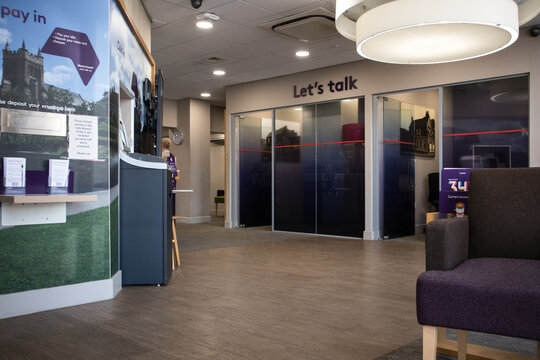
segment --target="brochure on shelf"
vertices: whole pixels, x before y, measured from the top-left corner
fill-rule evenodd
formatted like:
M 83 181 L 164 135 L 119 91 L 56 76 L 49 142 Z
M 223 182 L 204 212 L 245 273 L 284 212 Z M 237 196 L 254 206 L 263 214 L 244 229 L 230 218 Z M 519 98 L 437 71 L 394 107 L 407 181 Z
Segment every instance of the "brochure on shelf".
M 49 159 L 49 174 L 48 181 L 49 193 L 53 194 L 68 193 L 69 177 L 69 160 L 59 159 Z
M 3 157 L 3 181 L 2 183 L 4 192 L 7 194 L 25 194 L 26 176 L 26 159 L 18 157 Z

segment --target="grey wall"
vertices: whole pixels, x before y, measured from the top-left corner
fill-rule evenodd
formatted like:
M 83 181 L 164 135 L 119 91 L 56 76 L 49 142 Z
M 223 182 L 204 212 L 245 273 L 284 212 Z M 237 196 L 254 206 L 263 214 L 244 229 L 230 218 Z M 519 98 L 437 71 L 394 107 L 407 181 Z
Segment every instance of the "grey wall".
M 190 222 L 203 222 L 210 221 L 208 202 L 210 195 L 210 103 L 199 100 L 190 100 L 190 131 L 189 135 L 190 139 L 190 166 L 191 188 L 195 193 L 187 195 L 191 198 L 191 205 Z
M 213 104 L 210 108 L 211 113 L 210 118 L 211 120 L 210 131 L 216 133 L 223 133 L 225 132 L 224 128 L 225 116 L 225 108 L 220 106 L 214 106 Z

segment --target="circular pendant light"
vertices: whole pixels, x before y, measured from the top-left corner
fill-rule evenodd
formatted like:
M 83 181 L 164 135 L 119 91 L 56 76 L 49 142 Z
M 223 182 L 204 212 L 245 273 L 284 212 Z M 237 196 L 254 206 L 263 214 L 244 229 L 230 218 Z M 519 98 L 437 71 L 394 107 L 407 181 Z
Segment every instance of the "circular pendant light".
M 426 64 L 450 62 L 470 59 L 490 54 L 510 46 L 519 37 L 519 27 L 537 15 L 540 10 L 540 0 L 525 0 L 518 6 L 514 0 L 336 0 L 336 28 L 343 36 L 356 42 L 358 53 L 363 57 L 377 61 L 400 64 Z
M 518 11 L 517 4 L 512 0 L 395 0 L 377 7 L 363 14 L 356 22 L 356 41 L 358 54 L 366 58 L 388 63 L 407 64 L 426 64 L 450 62 L 469 59 L 490 54 L 503 49 L 517 40 L 519 34 Z

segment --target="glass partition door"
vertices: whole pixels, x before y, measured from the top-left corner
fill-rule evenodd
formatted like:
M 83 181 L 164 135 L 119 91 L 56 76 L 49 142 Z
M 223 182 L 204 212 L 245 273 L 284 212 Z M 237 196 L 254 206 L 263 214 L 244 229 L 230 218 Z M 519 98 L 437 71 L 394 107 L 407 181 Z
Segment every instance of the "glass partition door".
M 310 233 L 316 233 L 316 145 L 315 123 L 316 109 L 315 105 L 275 109 L 275 134 L 274 207 L 274 230 Z
M 274 230 L 357 237 L 362 237 L 364 228 L 364 99 L 349 99 L 340 101 L 304 106 L 275 109 L 275 120 L 274 211 Z
M 251 113 L 235 116 L 239 126 L 239 220 L 240 226 L 255 226 L 270 225 L 272 221 L 271 211 L 272 207 L 271 175 L 272 145 L 272 111 Z
M 413 106 L 391 98 L 384 97 L 379 100 L 383 102 L 383 133 L 384 143 L 383 147 L 384 157 L 383 226 L 383 238 L 390 238 L 413 235 L 415 231 L 415 143 L 414 114 L 411 110 Z

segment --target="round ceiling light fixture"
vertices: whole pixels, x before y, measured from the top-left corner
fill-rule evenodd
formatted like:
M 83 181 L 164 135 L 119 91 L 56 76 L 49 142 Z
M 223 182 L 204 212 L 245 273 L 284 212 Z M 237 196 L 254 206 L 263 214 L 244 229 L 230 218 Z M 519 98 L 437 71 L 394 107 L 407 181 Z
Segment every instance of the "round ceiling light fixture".
M 336 28 L 344 36 L 356 42 L 357 51 L 361 56 L 376 61 L 400 64 L 429 64 L 450 62 L 470 59 L 490 54 L 504 49 L 517 40 L 519 33 L 519 25 L 530 20 L 540 12 L 540 0 L 527 0 L 518 6 L 514 0 L 401 0 L 397 1 L 379 0 L 336 0 Z
M 213 28 L 213 24 L 211 21 L 207 20 L 200 20 L 196 22 L 196 26 L 199 28 L 204 29 L 209 29 Z
M 197 21 L 196 24 L 197 27 L 203 29 L 209 29 L 213 28 L 213 21 L 217 21 L 221 18 L 217 15 L 212 13 L 206 13 L 200 14 L 196 16 Z
M 306 50 L 301 50 L 297 51 L 295 55 L 298 57 L 308 57 L 310 54 L 310 52 Z
M 211 94 L 207 92 L 203 92 L 199 95 L 202 97 L 210 97 L 211 95 Z
M 214 70 L 213 73 L 214 75 L 219 76 L 224 76 L 226 74 L 224 70 L 217 69 L 219 70 Z

